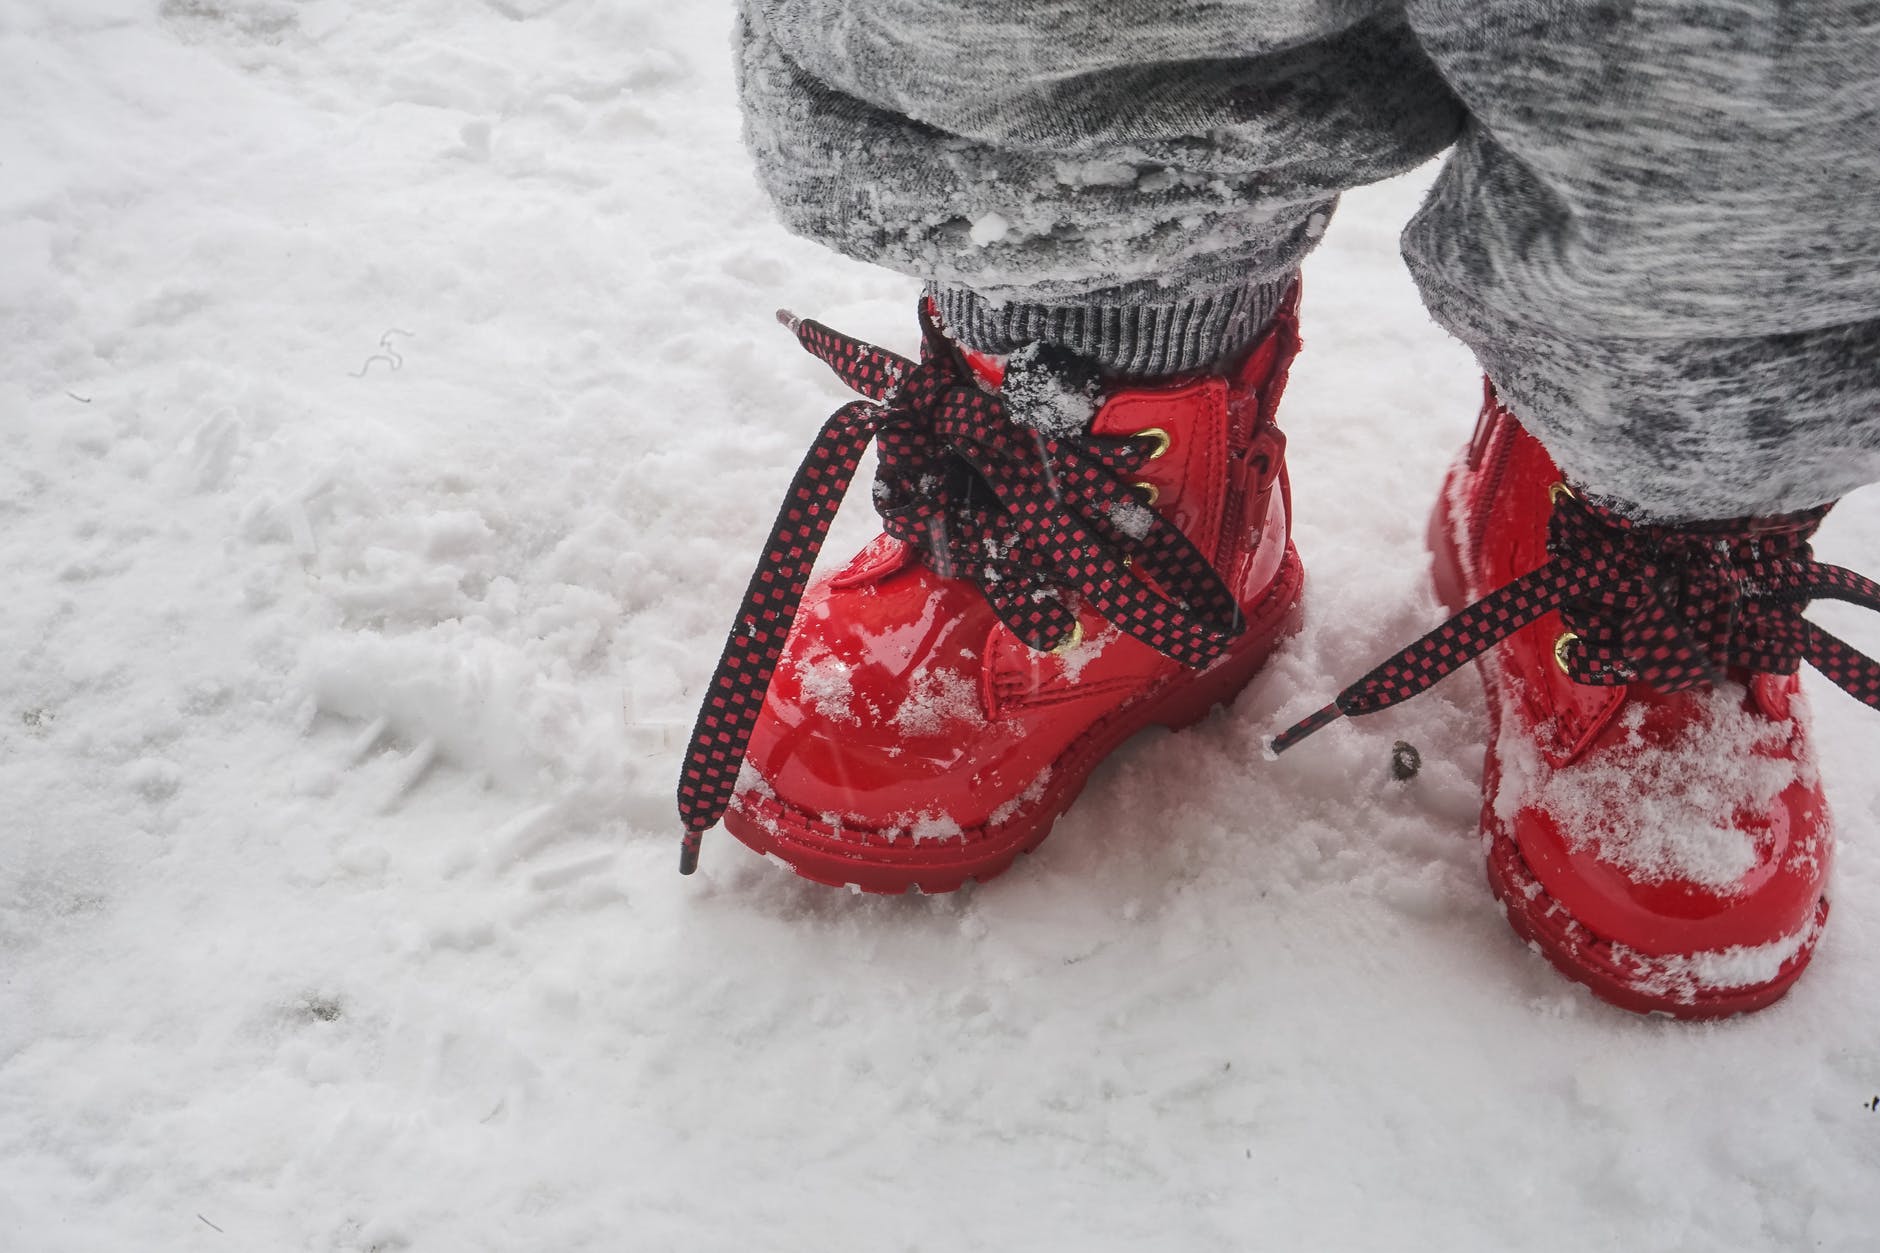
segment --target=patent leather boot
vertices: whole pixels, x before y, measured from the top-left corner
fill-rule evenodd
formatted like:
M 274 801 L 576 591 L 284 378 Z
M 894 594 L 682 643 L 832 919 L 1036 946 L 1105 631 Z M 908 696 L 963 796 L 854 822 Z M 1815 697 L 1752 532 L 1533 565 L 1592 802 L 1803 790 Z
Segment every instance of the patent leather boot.
M 1101 760 L 1142 728 L 1186 726 L 1236 695 L 1295 624 L 1303 573 L 1291 540 L 1283 439 L 1274 417 L 1298 343 L 1295 294 L 1256 345 L 1228 369 L 1151 383 L 1107 381 L 1047 353 L 996 361 L 958 350 L 924 309 L 926 350 L 919 366 L 803 322 L 796 333 L 876 404 L 858 401 L 847 429 L 879 439 L 881 462 L 875 496 L 885 532 L 803 595 L 748 731 L 723 821 L 738 838 L 812 880 L 875 892 L 943 892 L 996 875 L 1043 840 Z M 704 717 L 681 793 L 693 844 L 712 807 L 697 802 L 710 782 L 723 787 L 727 767 Z M 737 659 L 739 627 L 714 685 L 731 723 L 741 678 L 762 668 Z M 824 480 L 800 476 L 791 499 L 813 503 Z M 826 458 L 847 465 L 853 440 Z
M 1489 881 L 1513 928 L 1563 972 L 1621 1008 L 1700 1019 L 1753 1010 L 1778 1000 L 1807 966 L 1826 919 L 1834 835 L 1817 775 L 1798 667 L 1807 660 L 1866 703 L 1880 705 L 1880 668 L 1800 616 L 1810 599 L 1829 597 L 1880 608 L 1880 587 L 1847 571 L 1813 562 L 1808 540 L 1828 510 L 1662 526 L 1630 520 L 1583 497 L 1490 389 L 1471 445 L 1448 479 L 1430 528 L 1437 589 L 1458 616 L 1345 691 L 1336 705 L 1275 741 L 1283 749 L 1338 713 L 1364 713 L 1408 697 L 1479 653 L 1490 721 L 1481 823 Z

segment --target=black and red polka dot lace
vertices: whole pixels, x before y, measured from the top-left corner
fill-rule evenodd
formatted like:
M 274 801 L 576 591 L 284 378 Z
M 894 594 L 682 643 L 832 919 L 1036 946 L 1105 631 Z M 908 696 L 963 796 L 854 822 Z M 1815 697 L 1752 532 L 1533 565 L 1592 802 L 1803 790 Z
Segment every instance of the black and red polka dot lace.
M 1794 674 L 1805 660 L 1863 703 L 1880 709 L 1880 665 L 1802 616 L 1811 599 L 1837 599 L 1880 611 L 1880 584 L 1843 568 L 1814 561 L 1809 541 L 1829 507 L 1778 517 L 1702 522 L 1673 527 L 1636 523 L 1564 491 L 1551 514 L 1546 563 L 1473 604 L 1345 689 L 1335 701 L 1275 738 L 1272 749 L 1281 752 L 1339 718 L 1375 712 L 1418 694 L 1546 613 L 1559 609 L 1568 635 L 1557 655 L 1568 676 L 1580 684 L 1612 686 L 1640 682 L 1666 692 L 1713 683 L 1730 672 Z
M 801 342 L 862 396 L 827 419 L 791 483 L 706 691 L 679 781 L 683 873 L 695 869 L 702 836 L 728 808 L 749 739 L 824 538 L 871 440 L 880 448 L 874 502 L 888 534 L 919 549 L 938 574 L 972 581 L 1005 625 L 1032 648 L 1049 649 L 1070 638 L 1082 605 L 1165 656 L 1202 669 L 1223 654 L 1243 627 L 1239 607 L 1216 571 L 1179 529 L 1143 505 L 1130 479 L 1154 450 L 1139 439 L 1054 434 L 1013 421 L 1004 396 L 984 389 L 924 304 L 920 363 L 807 322 L 780 315 Z

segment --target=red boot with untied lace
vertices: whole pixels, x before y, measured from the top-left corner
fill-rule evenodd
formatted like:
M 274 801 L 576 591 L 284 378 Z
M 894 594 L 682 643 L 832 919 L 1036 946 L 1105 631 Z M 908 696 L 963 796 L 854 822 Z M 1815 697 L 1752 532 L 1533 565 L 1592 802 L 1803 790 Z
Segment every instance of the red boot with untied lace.
M 1806 660 L 1863 702 L 1880 708 L 1880 667 L 1800 616 L 1810 599 L 1837 598 L 1880 610 L 1880 585 L 1812 559 L 1808 542 L 1828 508 L 1788 515 L 1659 526 L 1632 521 L 1581 497 L 1490 389 L 1471 448 L 1451 473 L 1431 527 L 1437 586 L 1457 616 L 1343 692 L 1338 701 L 1274 741 L 1282 750 L 1342 714 L 1364 714 L 1407 698 L 1479 655 L 1490 717 L 1482 821 L 1489 880 L 1513 928 L 1566 974 L 1626 1009 L 1703 1019 L 1756 1009 L 1779 999 L 1807 965 L 1825 921 L 1834 836 L 1818 780 L 1797 670 Z
M 1303 571 L 1292 545 L 1283 438 L 1273 420 L 1298 341 L 1295 296 L 1233 369 L 1147 384 L 1100 380 L 1077 362 L 1042 352 L 995 361 L 961 351 L 922 306 L 923 352 L 918 363 L 790 318 L 798 338 L 864 396 L 828 420 L 792 486 L 705 700 L 679 786 L 687 871 L 695 864 L 700 837 L 719 817 L 743 842 L 817 881 L 875 892 L 947 891 L 997 874 L 1042 841 L 1100 761 L 1139 729 L 1192 724 L 1244 686 L 1295 622 Z M 809 569 L 834 510 L 870 439 L 880 448 L 874 500 L 885 530 L 840 571 L 805 589 Z

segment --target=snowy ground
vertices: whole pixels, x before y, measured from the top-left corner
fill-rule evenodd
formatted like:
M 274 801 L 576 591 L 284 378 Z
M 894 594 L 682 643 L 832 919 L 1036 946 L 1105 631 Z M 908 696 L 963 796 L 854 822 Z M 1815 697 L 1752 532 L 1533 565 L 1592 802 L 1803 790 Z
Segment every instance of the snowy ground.
M 770 320 L 779 305 L 910 348 L 912 283 L 830 257 L 774 228 L 740 151 L 725 45 L 728 5 L 637 0 L 4 0 L 0 18 L 0 814 L 0 1248 L 10 1253 L 338 1250 L 1872 1249 L 1880 1228 L 1880 722 L 1813 683 L 1843 841 L 1835 919 L 1810 974 L 1786 1003 L 1753 1019 L 1701 1028 L 1630 1017 L 1590 1001 L 1513 940 L 1483 885 L 1473 833 L 1482 728 L 1473 679 L 1264 763 L 1259 739 L 1436 619 L 1419 544 L 1440 469 L 1468 429 L 1478 388 L 1466 356 L 1426 323 L 1392 253 L 1417 180 L 1354 195 L 1308 274 L 1307 348 L 1286 411 L 1312 600 L 1308 631 L 1233 710 L 1180 737 L 1145 736 L 1106 767 L 1045 848 L 998 882 L 946 898 L 864 899 L 802 883 L 715 833 L 696 879 L 678 877 L 671 791 L 680 741 L 779 490 L 839 390 Z M 1822 556 L 1880 570 L 1880 492 L 1851 499 L 1822 534 Z M 1412 738 L 1430 764 L 1412 785 L 1388 780 L 1389 745 Z M 1822 619 L 1879 651 L 1877 624 L 1828 608 Z M 834 543 L 846 551 L 870 531 L 861 498 Z

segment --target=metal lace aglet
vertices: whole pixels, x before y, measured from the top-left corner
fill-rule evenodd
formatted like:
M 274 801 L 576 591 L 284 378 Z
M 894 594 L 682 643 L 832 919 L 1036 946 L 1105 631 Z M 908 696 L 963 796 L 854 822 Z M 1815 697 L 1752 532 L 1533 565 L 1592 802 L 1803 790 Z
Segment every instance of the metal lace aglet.
M 778 309 L 775 314 L 777 321 L 795 334 L 801 324 L 802 319 L 787 309 Z

